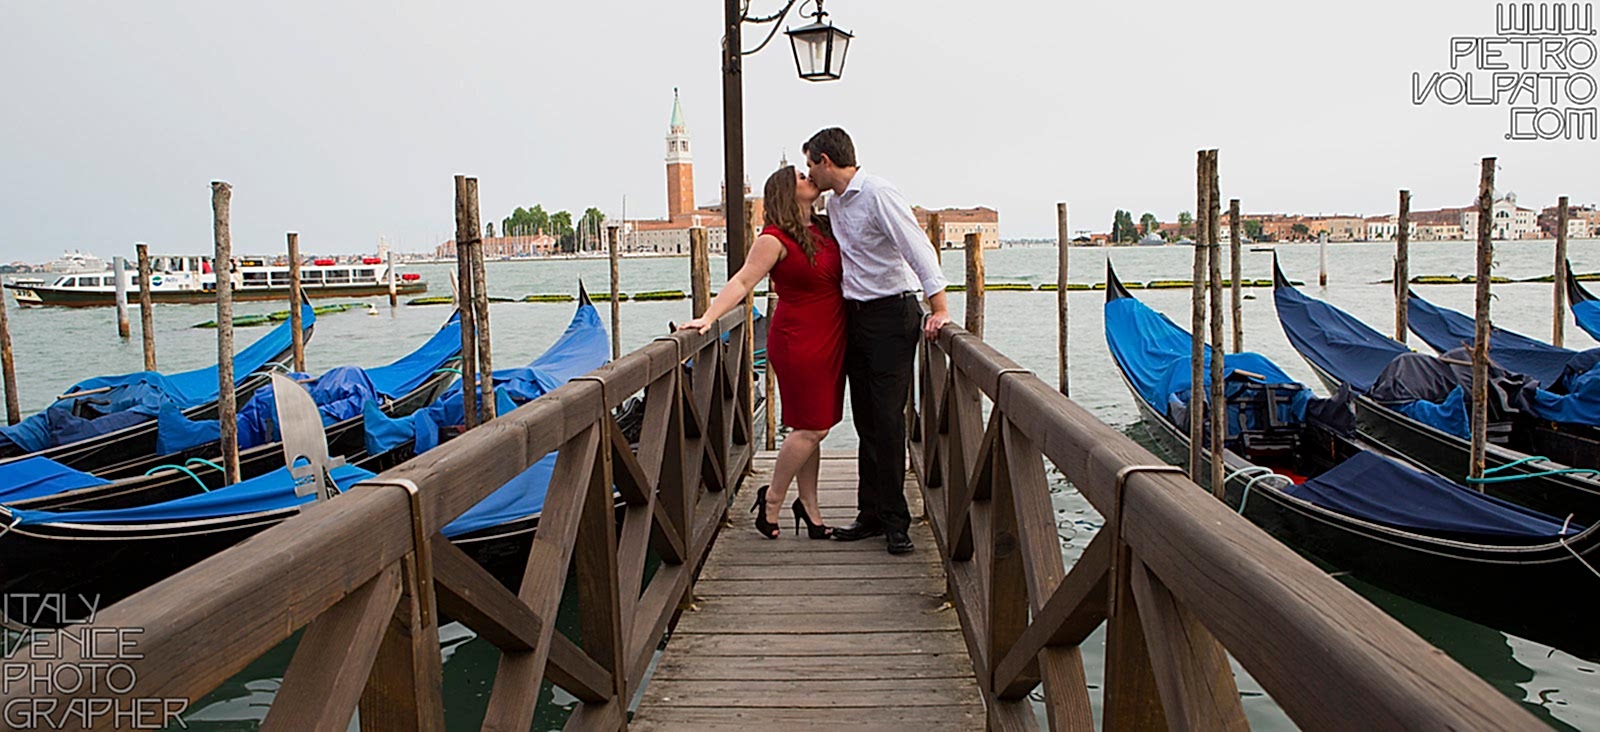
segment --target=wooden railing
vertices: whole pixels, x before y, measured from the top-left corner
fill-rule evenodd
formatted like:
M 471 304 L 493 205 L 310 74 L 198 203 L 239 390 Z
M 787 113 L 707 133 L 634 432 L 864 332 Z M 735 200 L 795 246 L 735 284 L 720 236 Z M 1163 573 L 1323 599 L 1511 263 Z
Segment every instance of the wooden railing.
M 976 337 L 956 326 L 946 326 L 937 342 L 920 346 L 917 405 L 909 411 L 912 459 L 986 706 L 990 728 L 1027 729 L 1037 726 L 1029 695 L 1041 685 L 1050 729 L 1092 729 L 1091 705 L 1079 645 L 1106 621 L 1103 720 L 1105 730 L 1247 728 L 1228 658 L 1231 653 L 1298 725 L 1310 729 L 1517 729 L 1538 727 L 1530 714 L 1383 613 L 1216 500 L 1181 474 Z M 1046 457 L 1107 520 L 1070 572 L 1065 569 L 1044 465 Z
M 344 730 L 358 708 L 363 729 L 443 730 L 439 625 L 441 614 L 463 623 L 502 650 L 483 729 L 523 731 L 531 726 L 541 681 L 547 678 L 579 699 L 566 725 L 570 729 L 620 729 L 662 634 L 684 598 L 751 457 L 751 406 L 736 387 L 745 363 L 743 315 L 735 311 L 706 336 L 681 333 L 659 340 L 326 502 L 321 503 L 100 613 L 91 627 L 69 628 L 73 637 L 94 639 L 93 649 L 12 658 L 33 672 L 114 657 L 132 669 L 114 681 L 127 692 L 101 694 L 121 699 L 197 699 L 297 632 L 305 629 L 263 726 L 280 730 Z M 559 453 L 518 593 L 512 593 L 437 531 L 552 450 Z M 8 683 L 0 709 L 19 699 L 36 709 L 53 702 L 63 708 L 84 692 Z M 612 410 L 641 390 L 647 395 L 642 436 L 636 453 L 622 436 Z M 581 639 L 569 639 L 553 623 L 570 568 L 582 610 Z M 653 550 L 663 564 L 644 582 L 647 554 Z M 105 714 L 88 726 L 110 729 L 117 721 Z

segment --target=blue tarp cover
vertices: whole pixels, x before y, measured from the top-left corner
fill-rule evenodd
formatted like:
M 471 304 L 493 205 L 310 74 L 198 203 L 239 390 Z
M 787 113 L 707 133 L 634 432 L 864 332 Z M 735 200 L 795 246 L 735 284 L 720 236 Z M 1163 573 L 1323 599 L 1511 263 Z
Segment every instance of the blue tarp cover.
M 1458 384 L 1449 393 L 1441 403 L 1434 403 L 1419 399 L 1409 402 L 1390 405 L 1393 409 L 1422 423 L 1463 439 L 1470 439 L 1470 427 L 1464 397 L 1465 391 Z
M 159 503 L 125 508 L 75 511 L 37 511 L 12 509 L 22 525 L 49 523 L 106 524 L 149 524 L 188 521 L 241 515 L 288 508 L 315 500 L 315 495 L 296 496 L 293 476 L 286 467 L 218 490 Z M 334 469 L 331 476 L 342 491 L 375 474 L 357 467 L 346 465 Z
M 1490 358 L 1501 367 L 1511 372 L 1525 374 L 1538 381 L 1540 388 L 1553 389 L 1563 382 L 1568 366 L 1579 353 L 1573 350 L 1557 347 L 1499 327 L 1492 329 L 1490 340 Z M 1459 312 L 1432 304 L 1412 293 L 1408 301 L 1408 328 L 1441 354 L 1462 346 L 1470 348 L 1475 340 L 1475 323 L 1473 318 Z
M 600 317 L 592 304 L 584 303 L 579 306 L 564 333 L 547 351 L 525 367 L 494 371 L 497 413 L 504 414 L 516 405 L 528 402 L 605 363 L 610 353 L 609 341 Z M 369 454 L 376 455 L 407 443 L 414 443 L 416 453 L 421 454 L 438 445 L 440 428 L 463 424 L 465 415 L 462 396 L 462 383 L 458 381 L 430 406 L 404 417 L 389 418 L 369 405 L 365 411 L 366 448 Z
M 1561 536 L 1563 521 L 1455 484 L 1440 477 L 1415 471 L 1375 454 L 1363 451 L 1308 482 L 1284 489 L 1290 495 L 1331 510 L 1379 524 L 1425 534 L 1487 542 L 1549 540 Z M 1568 525 L 1567 536 L 1581 532 L 1582 526 Z
M 1297 351 L 1319 368 L 1360 393 L 1368 392 L 1377 378 L 1395 357 L 1411 350 L 1402 344 L 1387 337 L 1339 309 L 1305 295 L 1293 287 L 1281 286 L 1275 288 L 1274 299 L 1280 322 L 1286 335 Z
M 70 490 L 105 484 L 107 480 L 66 466 L 44 457 L 32 456 L 0 465 L 0 503 L 6 503 L 55 494 Z
M 148 372 L 91 378 L 73 385 L 65 393 L 110 388 L 108 392 L 58 402 L 17 425 L 0 428 L 0 444 L 13 443 L 30 453 L 108 433 L 155 417 L 163 403 L 170 403 L 182 411 L 217 399 L 217 366 L 213 366 L 170 375 Z M 233 364 L 236 384 L 259 370 L 292 344 L 291 325 L 287 320 L 235 355 Z M 73 415 L 73 403 L 83 399 L 91 404 L 99 418 L 84 418 Z M 310 305 L 303 307 L 303 327 L 308 330 L 314 325 L 315 315 Z
M 1105 307 L 1105 326 L 1108 345 L 1122 370 L 1144 401 L 1164 410 L 1170 396 L 1188 392 L 1191 382 L 1191 336 L 1165 316 L 1153 310 L 1135 298 L 1128 297 L 1109 301 Z M 1263 355 L 1250 352 L 1224 355 L 1224 379 L 1230 378 L 1237 369 L 1258 376 L 1264 384 L 1297 384 L 1294 380 Z M 1309 394 L 1302 393 L 1294 419 L 1302 419 Z M 1205 385 L 1210 385 L 1210 346 L 1206 350 Z
M 1572 304 L 1570 309 L 1577 324 L 1593 338 L 1600 340 L 1600 300 L 1589 300 Z
M 552 452 L 506 483 L 445 527 L 442 533 L 449 538 L 535 515 L 541 512 L 558 453 Z

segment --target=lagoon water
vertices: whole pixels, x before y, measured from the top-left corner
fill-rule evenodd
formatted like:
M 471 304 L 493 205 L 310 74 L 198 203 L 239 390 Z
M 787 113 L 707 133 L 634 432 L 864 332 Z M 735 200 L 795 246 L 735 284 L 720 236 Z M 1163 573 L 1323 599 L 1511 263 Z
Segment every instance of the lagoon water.
M 1600 688 L 1593 663 L 1435 611 L 1343 576 L 1351 586 L 1554 727 L 1600 730 Z M 138 338 L 123 343 L 116 337 L 114 310 L 16 309 L 10 315 L 23 411 L 38 410 L 73 383 L 89 376 L 140 370 L 143 362 Z M 307 349 L 308 368 L 315 373 L 340 364 L 379 365 L 407 353 L 445 320 L 447 307 L 388 307 L 380 296 L 372 316 L 359 309 L 321 317 Z M 1276 247 L 1288 276 L 1308 283 L 1304 290 L 1343 308 L 1385 332 L 1393 328 L 1392 286 L 1377 282 L 1392 275 L 1391 244 L 1329 244 L 1329 285 L 1317 287 L 1318 247 L 1312 243 Z M 1104 343 L 1100 291 L 1070 292 L 1070 372 L 1072 397 L 1098 417 L 1151 445 Z M 985 336 L 995 347 L 1052 384 L 1057 375 L 1055 292 L 989 292 Z M 218 691 L 192 704 L 187 720 L 191 728 L 211 730 L 256 729 L 288 660 L 292 642 L 261 659 Z M 459 624 L 443 627 L 449 728 L 476 728 L 494 672 L 497 652 Z M 527 363 L 559 334 L 571 316 L 572 304 L 500 303 L 490 307 L 495 362 L 500 368 Z M 491 295 L 575 292 L 580 280 L 596 292 L 607 288 L 608 264 L 602 259 L 489 263 Z M 1126 282 L 1189 278 L 1193 251 L 1185 246 L 1071 250 L 1072 282 L 1102 282 L 1108 255 Z M 191 327 L 215 315 L 209 306 L 169 305 L 156 309 L 158 359 L 164 372 L 204 366 L 215 361 L 215 331 Z M 1298 379 L 1322 390 L 1276 324 L 1269 288 L 1245 289 L 1245 348 L 1265 354 Z M 1550 335 L 1551 287 L 1547 282 L 1494 285 L 1494 324 L 1544 339 Z M 986 255 L 989 282 L 1054 283 L 1057 253 L 1053 247 L 992 249 Z M 689 318 L 689 301 L 621 303 L 621 343 L 625 353 L 667 332 L 668 323 Z M 1065 553 L 1072 562 L 1102 523 L 1101 517 L 1057 475 L 1055 502 Z M 625 259 L 621 268 L 622 292 L 688 288 L 688 263 L 684 258 Z M 1475 250 L 1469 242 L 1419 242 L 1411 246 L 1412 275 L 1472 274 Z M 1495 274 L 1518 279 L 1551 274 L 1553 243 L 1547 241 L 1498 243 Z M 1239 676 L 1246 709 L 1256 729 L 1293 729 L 1293 725 L 1249 677 Z M 1140 299 L 1184 325 L 1189 320 L 1188 290 L 1139 290 Z M 1419 293 L 1437 304 L 1471 312 L 1472 286 L 1418 286 Z M 1576 272 L 1600 272 L 1600 241 L 1573 241 L 1570 254 Z M 540 729 L 560 727 L 563 705 L 573 701 L 547 684 L 541 699 L 554 701 L 535 725 Z M 1242 255 L 1243 275 L 1251 279 L 1271 278 L 1272 254 L 1247 250 Z M 1101 677 L 1103 637 L 1097 633 L 1083 647 L 1091 685 Z M 437 294 L 448 294 L 447 265 L 415 266 Z M 1598 345 L 1568 320 L 1565 345 L 1580 350 Z M 855 446 L 847 418 L 824 447 L 845 450 Z M 961 252 L 945 252 L 944 268 L 953 283 L 963 280 Z M 240 314 L 282 309 L 283 304 L 242 303 Z M 953 316 L 961 322 L 963 294 L 951 293 Z M 240 329 L 241 348 L 265 329 Z M 719 279 L 725 264 L 713 260 L 714 279 Z M 600 302 L 601 315 L 609 323 L 609 305 Z

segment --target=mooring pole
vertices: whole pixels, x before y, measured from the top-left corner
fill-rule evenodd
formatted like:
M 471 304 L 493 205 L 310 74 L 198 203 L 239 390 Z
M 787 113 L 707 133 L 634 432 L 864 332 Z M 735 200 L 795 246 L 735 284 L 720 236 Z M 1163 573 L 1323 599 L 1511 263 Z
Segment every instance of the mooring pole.
M 147 243 L 140 242 L 136 244 L 139 278 L 139 301 L 141 309 L 141 336 L 144 358 L 144 370 L 155 371 L 157 366 L 155 350 L 152 295 L 150 290 L 153 273 Z
M 497 417 L 494 393 L 488 291 L 482 239 L 475 235 L 481 231 L 479 213 L 478 179 L 469 176 L 466 180 L 467 188 L 467 224 L 475 234 L 470 250 L 474 317 L 473 327 L 477 340 L 476 358 L 477 364 L 476 372 L 479 382 L 479 397 L 484 422 Z
M 239 482 L 240 474 L 237 434 L 234 369 L 232 273 L 230 218 L 231 187 L 227 182 L 213 181 L 211 185 L 214 217 L 214 250 L 213 269 L 215 277 L 218 369 L 218 414 L 225 486 Z
M 1204 415 L 1206 394 L 1204 390 L 1205 304 L 1207 261 L 1206 240 L 1209 234 L 1209 225 L 1206 220 L 1210 209 L 1208 159 L 1207 150 L 1197 152 L 1197 191 L 1196 224 L 1193 258 L 1191 310 L 1191 384 L 1189 406 L 1189 431 L 1190 443 L 1188 466 L 1190 479 L 1198 484 L 1202 477 L 1201 469 L 1202 447 L 1204 440 Z
M 697 318 L 704 314 L 708 308 L 710 302 L 708 230 L 697 226 L 689 230 L 690 244 L 691 288 L 693 316 Z
M 1408 342 L 1409 257 L 1409 236 L 1410 194 L 1409 190 L 1399 190 L 1398 227 L 1396 237 L 1396 249 L 1394 283 L 1395 311 L 1395 339 L 1403 344 Z
M 1326 232 L 1322 232 L 1318 237 L 1319 245 L 1319 287 L 1326 288 L 1328 280 L 1327 253 L 1327 248 L 1328 238 Z
M 1557 347 L 1563 347 L 1567 299 L 1567 232 L 1569 217 L 1569 196 L 1560 196 L 1558 202 L 1557 230 L 1555 245 L 1554 286 L 1552 332 L 1552 344 Z
M 116 255 L 113 259 L 113 269 L 117 325 L 119 338 L 126 340 L 130 338 L 131 332 L 128 310 L 126 279 L 126 262 L 124 257 Z
M 386 252 L 388 273 L 387 282 L 389 302 L 391 309 L 397 308 L 398 303 L 397 280 L 397 273 L 395 269 L 393 251 Z
M 1240 199 L 1230 199 L 1229 206 L 1230 241 L 1231 308 L 1232 330 L 1232 352 L 1238 353 L 1243 351 L 1244 335 L 1242 319 L 1242 286 L 1241 282 L 1242 268 L 1241 258 L 1242 246 L 1242 237 L 1240 217 Z
M 765 369 L 764 387 L 765 395 L 765 424 L 766 430 L 765 449 L 769 451 L 776 449 L 777 415 L 777 408 L 776 399 L 777 395 L 774 369 L 770 357 L 766 358 Z M 773 318 L 777 301 L 776 293 L 769 292 L 766 298 L 767 318 Z
M 1224 375 L 1224 335 L 1220 233 L 1220 198 L 1218 164 L 1218 149 L 1208 151 L 1209 201 L 1208 224 L 1208 278 L 1209 282 L 1211 350 L 1210 425 L 1212 438 L 1211 451 L 1211 484 L 1214 495 L 1219 499 L 1223 498 L 1225 485 L 1225 467 L 1224 454 L 1226 441 Z
M 980 232 L 970 232 L 963 237 L 966 253 L 966 287 L 964 295 L 965 305 L 965 324 L 968 331 L 979 338 L 983 337 L 985 318 L 985 267 L 982 236 Z
M 1475 479 L 1482 478 L 1485 468 L 1486 441 L 1488 412 L 1487 395 L 1489 348 L 1491 338 L 1490 303 L 1490 284 L 1493 247 L 1491 239 L 1495 165 L 1496 157 L 1487 157 L 1482 160 L 1482 167 L 1477 205 L 1478 219 L 1475 294 L 1475 336 L 1472 353 L 1473 393 L 1471 427 L 1471 453 L 1470 476 Z M 1482 483 L 1476 486 L 1481 493 Z
M 302 309 L 303 305 L 301 283 L 301 264 L 298 233 L 290 231 L 287 235 L 287 243 L 290 289 L 289 305 L 291 329 L 293 371 L 302 373 L 306 371 Z
M 927 229 L 930 241 L 936 253 L 936 261 L 942 264 L 943 236 L 942 215 L 936 212 L 930 212 L 929 216 Z
M 619 227 L 613 226 L 607 228 L 610 290 L 610 312 L 612 356 L 613 360 L 620 358 L 620 303 L 619 280 Z
M 471 429 L 479 423 L 479 411 L 477 406 L 476 345 L 477 341 L 474 320 L 475 305 L 471 261 L 471 249 L 478 236 L 475 222 L 477 217 L 469 210 L 469 190 L 466 176 L 458 175 L 454 177 L 455 189 L 457 282 L 456 301 L 462 336 L 461 382 L 466 429 Z
M 1058 336 L 1059 392 L 1066 396 L 1070 396 L 1069 380 L 1069 314 L 1068 293 L 1070 233 L 1067 203 L 1057 202 L 1058 255 Z
M 0 376 L 3 380 L 7 424 L 14 425 L 20 422 L 20 403 L 17 387 L 14 359 L 7 307 L 3 290 L 0 290 Z

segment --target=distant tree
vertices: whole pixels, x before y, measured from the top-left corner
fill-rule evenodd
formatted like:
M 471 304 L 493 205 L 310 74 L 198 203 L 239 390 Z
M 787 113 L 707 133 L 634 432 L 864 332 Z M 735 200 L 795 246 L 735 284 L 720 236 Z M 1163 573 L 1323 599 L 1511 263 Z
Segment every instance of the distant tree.
M 1181 211 L 1178 216 L 1178 232 L 1180 236 L 1188 234 L 1193 232 L 1194 218 L 1190 211 Z
M 1154 232 L 1159 227 L 1159 221 L 1151 212 L 1147 212 L 1141 216 L 1140 221 L 1142 231 L 1146 234 Z
M 1111 233 L 1111 238 L 1114 243 L 1130 243 L 1138 240 L 1138 229 L 1134 222 L 1130 212 L 1120 209 L 1115 212 L 1113 225 Z
M 1303 223 L 1296 223 L 1292 225 L 1291 230 L 1295 233 L 1301 236 L 1305 236 L 1309 234 L 1309 228 Z
M 580 238 L 589 248 L 597 248 L 601 242 L 602 225 L 606 218 L 604 214 L 596 208 L 589 206 L 577 223 L 577 228 L 580 233 Z
M 495 224 L 491 221 L 486 224 L 485 237 L 490 239 L 495 238 Z
M 1245 220 L 1243 224 L 1244 231 L 1249 238 L 1253 240 L 1262 240 L 1262 235 L 1263 229 L 1262 222 L 1258 220 Z

